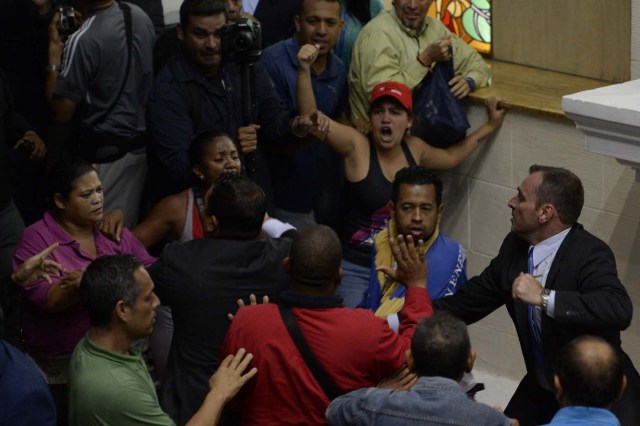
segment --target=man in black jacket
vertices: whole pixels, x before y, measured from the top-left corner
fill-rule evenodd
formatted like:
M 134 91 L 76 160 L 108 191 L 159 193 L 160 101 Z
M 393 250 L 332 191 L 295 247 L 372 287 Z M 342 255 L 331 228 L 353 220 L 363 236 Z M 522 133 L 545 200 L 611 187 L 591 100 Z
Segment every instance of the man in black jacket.
M 222 342 L 229 326 L 227 314 L 237 309 L 236 301 L 251 294 L 266 295 L 277 302 L 288 281 L 281 263 L 289 254 L 291 242 L 290 238 L 271 238 L 262 236 L 262 227 L 266 209 L 266 199 L 263 191 L 247 177 L 239 174 L 221 177 L 205 197 L 206 218 L 203 223 L 206 238 L 167 246 L 159 260 L 148 270 L 156 286 L 155 290 L 163 305 L 171 306 L 174 323 L 174 329 L 167 370 L 160 396 L 161 407 L 179 424 L 185 423 L 198 410 L 208 391 L 208 379 L 217 367 Z M 296 232 L 292 230 L 285 233 L 285 237 Z
M 612 406 L 612 410 L 619 418 L 623 426 L 640 425 L 640 378 L 631 361 L 620 347 L 620 332 L 630 325 L 632 314 L 631 300 L 618 277 L 613 253 L 606 243 L 584 230 L 577 222 L 583 206 L 584 192 L 580 179 L 570 171 L 560 168 L 534 165 L 508 204 L 512 211 L 511 232 L 505 239 L 498 255 L 480 275 L 473 278 L 455 295 L 433 302 L 434 308 L 449 310 L 469 324 L 480 320 L 504 304 L 516 327 L 527 372 L 505 410 L 507 416 L 518 419 L 523 426 L 548 423 L 559 408 L 553 393 L 553 368 L 555 357 L 561 347 L 576 337 L 585 334 L 597 335 L 611 343 L 621 355 L 629 384 L 621 400 Z

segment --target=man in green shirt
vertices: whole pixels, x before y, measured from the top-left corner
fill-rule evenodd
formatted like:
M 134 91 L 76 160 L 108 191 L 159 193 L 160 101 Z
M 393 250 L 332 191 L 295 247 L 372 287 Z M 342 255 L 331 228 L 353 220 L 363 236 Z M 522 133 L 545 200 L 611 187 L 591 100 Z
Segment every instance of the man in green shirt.
M 425 15 L 433 0 L 392 0 L 393 8 L 382 12 L 362 29 L 354 46 L 349 76 L 350 90 L 350 103 L 353 121 L 361 131 L 367 129 L 369 101 L 373 87 L 381 82 L 392 81 L 403 83 L 412 90 L 421 82 L 434 63 L 453 60 L 456 75 L 448 82 L 452 93 L 461 100 L 478 87 L 483 87 L 489 84 L 490 72 L 482 57 L 459 37 L 453 34 L 440 21 Z M 448 52 L 451 46 L 453 50 L 453 56 Z
M 161 303 L 153 291 L 154 284 L 146 270 L 135 257 L 126 255 L 100 257 L 85 270 L 80 287 L 80 297 L 90 317 L 91 327 L 87 335 L 77 346 L 72 357 L 70 369 L 70 425 L 174 425 L 173 421 L 160 407 L 154 386 L 141 355 L 130 348 L 131 342 L 151 334 L 155 320 L 155 310 Z M 216 425 L 225 402 L 231 399 L 244 384 L 257 373 L 255 367 L 243 375 L 253 356 L 242 349 L 236 355 L 225 358 L 217 372 L 209 379 L 210 390 L 200 409 L 187 424 L 192 425 Z

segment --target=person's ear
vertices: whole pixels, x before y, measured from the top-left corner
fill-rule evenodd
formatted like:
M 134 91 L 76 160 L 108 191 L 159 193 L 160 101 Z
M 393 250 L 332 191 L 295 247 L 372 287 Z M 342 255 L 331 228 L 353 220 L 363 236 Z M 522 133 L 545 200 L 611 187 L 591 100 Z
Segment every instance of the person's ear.
M 294 24 L 296 29 L 296 33 L 299 33 L 300 31 L 300 16 L 296 15 L 294 17 Z
M 183 41 L 185 37 L 184 33 L 184 30 L 181 24 L 179 22 L 176 27 L 177 36 L 179 40 Z
M 204 180 L 204 173 L 202 169 L 202 166 L 198 164 L 194 164 L 192 167 L 192 171 L 197 178 L 202 181 Z
M 405 353 L 405 355 L 407 367 L 411 372 L 414 372 L 415 361 L 411 350 L 409 348 Z
M 55 193 L 53 197 L 53 199 L 54 203 L 59 210 L 64 210 L 65 208 L 64 198 L 63 198 L 61 194 L 57 193 Z
M 219 223 L 217 219 L 214 215 L 210 215 L 209 217 L 208 215 L 205 221 L 206 223 L 205 225 L 207 234 L 210 235 L 214 235 L 218 229 L 219 227 Z
M 550 221 L 554 216 L 556 214 L 555 209 L 552 204 L 544 204 L 540 209 L 539 213 L 538 214 L 538 220 L 541 224 Z
M 342 267 L 340 267 L 338 268 L 334 281 L 336 289 L 340 284 L 343 278 L 344 274 Z
M 477 354 L 474 350 L 470 350 L 467 360 L 466 366 L 465 368 L 465 372 L 469 373 L 472 371 L 477 355 Z
M 127 322 L 128 320 L 129 314 L 127 309 L 128 305 L 123 300 L 119 300 L 116 304 L 115 309 L 114 307 L 115 313 L 115 315 L 123 322 Z
M 444 203 L 443 203 L 439 205 L 437 209 L 437 225 L 440 225 L 442 217 L 445 207 Z
M 282 264 L 283 268 L 286 273 L 289 273 L 290 271 L 290 257 L 288 256 L 283 259 Z
M 618 399 L 621 399 L 623 394 L 626 389 L 627 385 L 627 376 L 625 375 L 623 375 L 621 382 L 621 386 L 619 395 Z
M 555 373 L 553 380 L 555 389 L 556 393 L 555 391 L 556 398 L 558 402 L 561 402 L 563 397 L 563 391 L 562 384 L 558 375 L 556 374 Z

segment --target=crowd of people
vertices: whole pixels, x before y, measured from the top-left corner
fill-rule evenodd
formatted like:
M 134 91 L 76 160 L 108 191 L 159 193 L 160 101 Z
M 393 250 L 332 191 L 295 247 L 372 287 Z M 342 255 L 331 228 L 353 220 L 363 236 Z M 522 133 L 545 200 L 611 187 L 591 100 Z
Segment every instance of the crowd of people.
M 436 63 L 452 61 L 455 75 L 448 83 L 451 96 L 460 100 L 490 83 L 490 71 L 480 55 L 425 12 L 434 0 L 394 0 L 386 11 L 380 0 L 182 0 L 177 26 L 163 25 L 160 0 L 33 0 L 12 9 L 13 17 L 30 22 L 24 38 L 1 32 L 8 49 L 39 69 L 20 72 L 3 56 L 0 69 L 0 102 L 0 424 L 23 425 L 333 425 L 362 424 L 551 425 L 596 424 L 636 426 L 640 423 L 640 375 L 621 348 L 620 334 L 631 322 L 633 304 L 619 279 L 611 249 L 577 223 L 585 200 L 582 182 L 572 171 L 534 164 L 510 201 L 511 229 L 498 254 L 479 276 L 468 279 L 463 246 L 440 231 L 445 215 L 442 182 L 436 171 L 455 168 L 492 138 L 507 114 L 499 98 L 486 99 L 487 121 L 456 143 L 444 145 L 412 135 L 414 89 L 429 78 Z M 466 328 L 504 305 L 515 324 L 527 373 L 504 411 L 474 401 L 474 394 L 484 388 L 471 373 L 476 356 Z M 32 82 L 42 93 L 23 90 Z

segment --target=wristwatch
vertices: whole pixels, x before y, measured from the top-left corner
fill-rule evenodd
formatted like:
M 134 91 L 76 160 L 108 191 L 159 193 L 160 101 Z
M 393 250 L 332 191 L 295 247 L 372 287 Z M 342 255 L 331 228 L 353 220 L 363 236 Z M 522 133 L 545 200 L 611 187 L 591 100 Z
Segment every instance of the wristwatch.
M 550 295 L 550 290 L 545 288 L 544 290 L 543 288 L 541 295 L 540 294 L 541 300 L 541 310 L 545 312 L 547 311 Z

